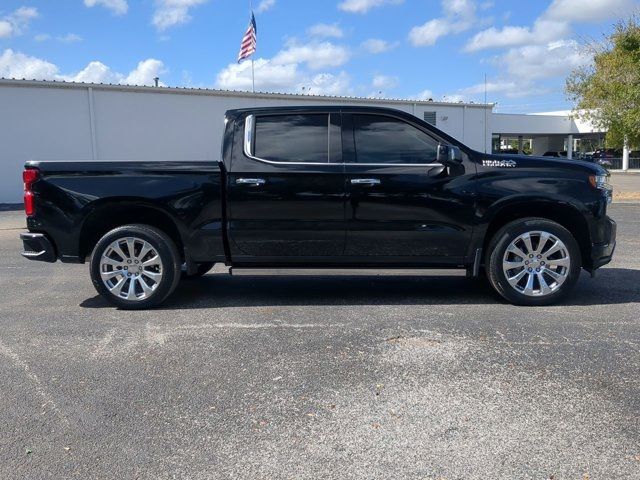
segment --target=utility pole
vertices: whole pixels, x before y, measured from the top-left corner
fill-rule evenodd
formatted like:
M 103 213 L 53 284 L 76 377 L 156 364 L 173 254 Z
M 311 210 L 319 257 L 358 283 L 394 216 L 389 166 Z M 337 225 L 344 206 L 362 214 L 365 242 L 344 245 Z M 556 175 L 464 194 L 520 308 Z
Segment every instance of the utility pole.
M 254 63 L 254 59 L 255 51 L 251 56 L 251 60 L 252 80 L 252 93 L 255 94 L 255 74 Z M 250 13 L 253 19 L 253 0 L 250 0 Z M 256 37 L 256 45 L 257 43 L 257 31 L 254 33 Z
M 486 155 L 487 151 L 487 141 L 488 127 L 487 122 L 488 124 L 487 105 L 487 75 L 485 72 L 484 77 L 484 110 L 485 114 L 484 129 L 484 152 Z

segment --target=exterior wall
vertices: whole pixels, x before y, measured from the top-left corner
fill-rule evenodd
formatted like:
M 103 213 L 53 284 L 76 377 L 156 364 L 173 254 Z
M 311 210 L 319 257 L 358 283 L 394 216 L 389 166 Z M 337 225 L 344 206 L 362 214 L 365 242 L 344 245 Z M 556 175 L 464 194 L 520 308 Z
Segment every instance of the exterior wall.
M 568 112 L 563 115 L 558 113 L 548 114 L 503 114 L 493 113 L 491 116 L 491 128 L 494 133 L 521 135 L 582 134 L 598 132 L 590 123 L 571 117 Z
M 380 106 L 400 109 L 422 118 L 425 111 L 436 111 L 437 127 L 473 148 L 482 151 L 486 145 L 490 146 L 491 130 L 485 127 L 485 117 L 490 118 L 490 106 L 383 100 L 262 94 L 254 95 L 243 93 L 140 87 L 131 87 L 0 80 L 0 103 L 3 113 L 0 117 L 0 203 L 16 203 L 21 201 L 22 193 L 21 171 L 26 160 L 182 160 L 215 161 L 220 155 L 224 113 L 227 109 L 248 107 L 332 104 Z

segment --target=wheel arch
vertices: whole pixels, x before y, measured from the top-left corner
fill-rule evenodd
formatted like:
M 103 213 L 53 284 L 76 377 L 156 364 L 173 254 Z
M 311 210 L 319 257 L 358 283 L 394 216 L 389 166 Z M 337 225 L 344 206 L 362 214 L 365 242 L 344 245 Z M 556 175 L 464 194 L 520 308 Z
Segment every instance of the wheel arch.
M 79 239 L 79 256 L 83 261 L 90 255 L 99 239 L 112 229 L 129 224 L 143 224 L 155 227 L 166 233 L 174 242 L 181 256 L 184 257 L 184 241 L 176 222 L 169 213 L 154 205 L 143 201 L 127 199 L 128 200 L 113 200 L 94 205 L 82 223 Z
M 482 244 L 485 260 L 489 254 L 488 249 L 489 243 L 495 234 L 506 224 L 519 219 L 533 217 L 542 218 L 556 222 L 568 230 L 575 238 L 579 246 L 583 264 L 589 261 L 591 244 L 589 228 L 585 216 L 578 207 L 568 202 L 549 199 L 537 199 L 535 200 L 522 200 L 505 203 L 493 210 L 487 225 Z

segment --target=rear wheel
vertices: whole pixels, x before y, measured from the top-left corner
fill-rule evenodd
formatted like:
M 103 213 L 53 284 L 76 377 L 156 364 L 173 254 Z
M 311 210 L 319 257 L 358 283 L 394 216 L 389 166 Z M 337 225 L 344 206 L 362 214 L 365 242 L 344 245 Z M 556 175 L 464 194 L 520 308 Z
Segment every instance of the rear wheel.
M 153 227 L 145 225 L 126 225 L 110 231 L 99 240 L 92 254 L 90 265 L 90 273 L 95 289 L 109 302 L 123 309 L 143 309 L 152 307 L 161 303 L 175 290 L 180 278 L 180 257 L 174 242 L 163 232 Z
M 498 293 L 513 304 L 535 306 L 557 303 L 565 297 L 576 284 L 581 268 L 581 256 L 579 247 L 572 234 L 558 223 L 543 218 L 525 218 L 509 223 L 496 233 L 489 245 L 487 275 L 491 284 Z

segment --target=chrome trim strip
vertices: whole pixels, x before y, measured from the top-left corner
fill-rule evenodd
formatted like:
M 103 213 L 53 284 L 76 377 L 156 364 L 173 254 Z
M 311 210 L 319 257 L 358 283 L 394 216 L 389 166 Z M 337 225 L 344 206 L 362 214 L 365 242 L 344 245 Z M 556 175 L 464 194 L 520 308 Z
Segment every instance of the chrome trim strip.
M 244 139 L 244 152 L 247 157 L 254 158 L 252 154 L 253 152 L 252 145 L 253 135 L 253 131 L 255 123 L 255 115 L 248 115 L 245 120 Z
M 253 155 L 253 135 L 255 124 L 255 115 L 248 115 L 245 120 L 244 143 L 244 152 L 245 156 L 253 160 L 259 161 L 264 163 L 276 165 L 313 165 L 317 166 L 320 165 L 325 166 L 327 165 L 342 166 L 342 163 L 318 162 L 283 162 L 267 160 Z
M 244 267 L 236 265 L 229 269 L 230 275 L 235 276 L 345 276 L 410 276 L 433 277 L 462 277 L 466 276 L 466 270 L 459 268 L 395 268 L 382 266 L 373 268 L 360 267 L 341 267 L 315 268 L 313 266 L 304 268 L 281 266 L 276 268 L 251 266 L 253 267 Z
M 267 182 L 263 179 L 259 178 L 240 178 L 236 179 L 236 184 L 239 184 L 255 186 L 259 186 L 264 184 Z
M 381 163 L 343 163 L 343 165 L 356 166 L 370 166 L 393 167 L 439 167 L 444 165 L 439 163 L 423 164 L 403 164 Z
M 38 257 L 46 253 L 46 251 L 44 250 L 40 250 L 42 251 L 36 252 L 23 251 L 22 254 L 25 257 L 34 257 L 32 258 Z
M 378 179 L 357 178 L 356 178 L 350 180 L 350 183 L 354 185 L 378 185 L 382 182 Z
M 367 167 L 371 166 L 380 167 L 433 167 L 444 166 L 440 163 L 420 164 L 399 164 L 377 163 L 347 163 L 343 162 L 339 163 L 325 162 L 284 162 L 267 160 L 253 155 L 253 135 L 255 124 L 255 115 L 249 115 L 245 118 L 244 139 L 244 152 L 245 156 L 253 160 L 259 161 L 264 163 L 276 165 L 300 165 L 323 166 L 363 166 Z

